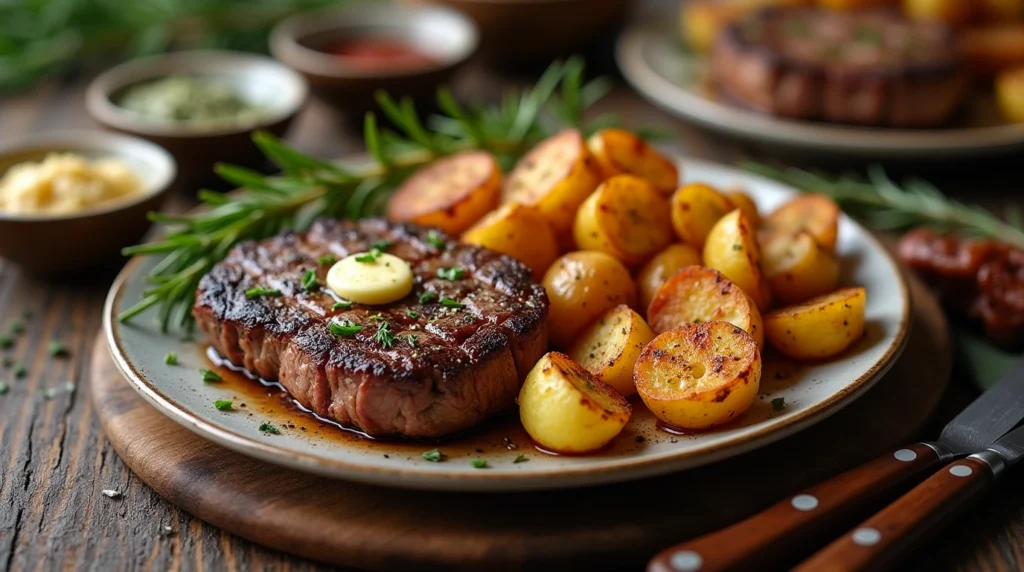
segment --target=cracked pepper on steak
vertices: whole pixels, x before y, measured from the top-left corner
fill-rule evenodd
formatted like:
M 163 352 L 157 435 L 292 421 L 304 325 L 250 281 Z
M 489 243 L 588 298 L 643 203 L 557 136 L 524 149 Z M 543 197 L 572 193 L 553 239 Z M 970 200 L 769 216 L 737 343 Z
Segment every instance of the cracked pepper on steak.
M 513 406 L 523 378 L 547 349 L 547 297 L 542 287 L 531 282 L 529 269 L 510 257 L 479 247 L 459 244 L 438 231 L 445 244 L 441 249 L 428 240 L 429 228 L 371 219 L 356 222 L 319 220 L 305 233 L 289 232 L 267 240 L 239 244 L 201 280 L 192 314 L 220 355 L 264 379 L 278 380 L 299 403 L 324 417 L 372 435 L 435 438 L 459 432 Z M 415 281 L 412 293 L 401 301 L 379 306 L 355 304 L 349 309 L 331 309 L 337 300 L 324 284 L 330 264 L 318 264 L 319 257 L 330 254 L 338 258 L 370 250 L 372 242 L 391 240 L 387 252 L 410 262 Z M 329 330 L 330 321 L 346 319 L 364 328 L 352 337 L 335 337 Z M 447 307 L 435 301 L 420 303 L 420 296 L 428 291 L 460 301 L 464 308 Z M 438 279 L 437 269 L 455 266 L 466 269 L 462 280 Z M 321 287 L 303 292 L 301 278 L 308 269 L 315 269 Z M 390 348 L 373 338 L 384 320 L 395 337 Z M 256 286 L 280 290 L 281 295 L 247 298 L 245 291 Z

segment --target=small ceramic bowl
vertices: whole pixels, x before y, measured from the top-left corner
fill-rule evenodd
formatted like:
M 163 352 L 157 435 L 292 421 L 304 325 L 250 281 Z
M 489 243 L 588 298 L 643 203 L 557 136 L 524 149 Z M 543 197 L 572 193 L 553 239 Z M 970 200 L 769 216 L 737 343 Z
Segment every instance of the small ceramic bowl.
M 33 137 L 0 146 L 0 178 L 11 166 L 28 161 L 39 162 L 51 153 L 60 152 L 72 153 L 91 159 L 115 158 L 125 163 L 143 183 L 143 191 L 137 198 L 105 204 L 77 213 L 54 215 L 25 215 L 6 213 L 0 209 L 0 257 L 11 261 L 36 274 L 56 274 L 93 267 L 119 258 L 121 248 L 136 243 L 151 226 L 146 213 L 159 209 L 175 178 L 176 172 L 175 161 L 167 151 L 154 144 L 135 137 L 94 131 L 68 131 Z
M 417 6 L 402 4 L 363 1 L 348 3 L 341 7 L 298 14 L 279 23 L 270 34 L 271 53 L 281 61 L 304 75 L 318 97 L 347 117 L 356 126 L 361 127 L 364 113 L 377 108 L 374 98 L 375 91 L 382 90 L 396 97 L 410 96 L 417 101 L 432 101 L 438 87 L 448 83 L 452 76 L 475 52 L 479 43 L 478 30 L 471 19 L 454 9 L 438 6 Z M 342 57 L 322 51 L 342 40 L 397 40 L 430 59 L 421 66 L 399 67 L 353 65 Z
M 178 160 L 181 184 L 187 187 L 216 180 L 212 167 L 219 162 L 251 166 L 263 165 L 264 158 L 251 140 L 252 131 L 263 130 L 282 135 L 306 101 L 309 87 L 300 75 L 268 57 L 250 54 L 221 51 L 185 51 L 139 59 L 114 67 L 95 78 L 88 88 L 86 96 L 87 110 L 93 118 L 106 128 L 144 138 L 164 147 Z M 205 127 L 190 125 L 171 125 L 153 121 L 119 106 L 118 102 L 129 87 L 171 76 L 192 76 L 211 77 L 229 82 L 248 101 L 268 110 L 255 124 Z

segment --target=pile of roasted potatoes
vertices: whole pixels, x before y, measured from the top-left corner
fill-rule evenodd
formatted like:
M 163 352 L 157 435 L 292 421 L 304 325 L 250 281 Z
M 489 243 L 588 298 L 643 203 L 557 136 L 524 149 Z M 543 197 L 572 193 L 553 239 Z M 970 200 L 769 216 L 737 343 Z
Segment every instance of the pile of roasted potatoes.
M 630 419 L 629 397 L 636 394 L 665 425 L 693 432 L 730 422 L 749 408 L 759 392 L 764 343 L 797 360 L 826 360 L 840 354 L 860 338 L 864 330 L 865 289 L 837 289 L 840 273 L 835 251 L 840 210 L 829 197 L 803 194 L 769 214 L 759 213 L 754 201 L 741 191 L 694 183 L 680 186 L 676 163 L 627 130 L 605 129 L 586 139 L 576 130 L 566 130 L 540 143 L 504 177 L 492 155 L 475 150 L 440 160 L 410 177 L 390 200 L 391 219 L 437 226 L 467 243 L 480 245 L 510 255 L 527 265 L 549 295 L 549 352 L 527 375 L 519 397 L 521 421 L 536 443 L 555 452 L 582 453 L 599 449 L 616 436 Z
M 682 0 L 680 9 L 682 42 L 700 53 L 710 50 L 719 31 L 732 22 L 764 7 L 777 6 L 816 6 L 832 10 L 898 9 L 908 18 L 942 22 L 956 29 L 961 52 L 982 89 L 993 89 L 988 84 L 993 84 L 997 102 L 1005 119 L 1012 122 L 1024 122 L 1024 0 Z

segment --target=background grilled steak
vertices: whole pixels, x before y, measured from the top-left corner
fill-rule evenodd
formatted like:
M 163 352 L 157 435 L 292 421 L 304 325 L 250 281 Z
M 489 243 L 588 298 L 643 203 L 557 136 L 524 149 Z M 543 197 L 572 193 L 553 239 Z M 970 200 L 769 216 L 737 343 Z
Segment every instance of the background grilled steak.
M 429 230 L 415 225 L 395 225 L 382 220 L 351 222 L 320 220 L 306 234 L 287 233 L 269 240 L 240 244 L 201 281 L 193 314 L 213 345 L 225 358 L 264 378 L 279 380 L 295 399 L 318 414 L 375 436 L 398 435 L 417 438 L 439 437 L 466 429 L 513 405 L 522 380 L 547 348 L 547 297 L 542 287 L 531 283 L 529 269 L 509 257 L 479 247 L 463 245 L 447 239 L 443 251 L 425 240 Z M 300 281 L 304 272 L 314 268 L 322 285 L 330 264 L 318 265 L 318 258 L 328 253 L 340 258 L 370 249 L 371 242 L 390 239 L 389 252 L 411 263 L 416 281 L 411 296 L 383 307 L 355 304 L 349 310 L 331 310 L 336 299 L 326 287 L 303 292 Z M 331 319 L 347 319 L 364 327 L 354 338 L 337 338 L 327 329 Z M 421 304 L 418 297 L 426 291 L 458 300 L 465 308 L 447 308 L 436 301 Z M 455 281 L 437 279 L 437 269 L 454 266 L 465 268 L 465 278 Z M 244 291 L 255 286 L 281 290 L 282 296 L 248 299 Z M 391 348 L 373 338 L 384 322 L 395 336 Z
M 842 12 L 804 8 L 767 9 L 727 27 L 718 37 L 711 56 L 711 78 L 721 94 L 731 101 L 766 113 L 786 117 L 872 125 L 909 126 L 933 126 L 946 120 L 958 107 L 968 91 L 969 79 L 957 52 L 952 31 L 941 24 L 909 21 L 894 12 Z

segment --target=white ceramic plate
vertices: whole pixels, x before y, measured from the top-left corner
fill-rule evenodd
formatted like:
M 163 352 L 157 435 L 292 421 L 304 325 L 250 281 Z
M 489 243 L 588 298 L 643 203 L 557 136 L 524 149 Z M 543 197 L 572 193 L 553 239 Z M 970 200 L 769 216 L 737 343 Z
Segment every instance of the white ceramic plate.
M 231 376 L 224 383 L 203 383 L 197 370 L 210 367 L 202 341 L 180 341 L 181 334 L 160 334 L 151 311 L 128 324 L 117 323 L 116 314 L 139 299 L 151 261 L 134 260 L 126 266 L 110 291 L 105 310 L 105 330 L 113 357 L 130 384 L 151 404 L 186 427 L 230 449 L 274 463 L 309 472 L 390 486 L 429 489 L 498 491 L 563 488 L 636 479 L 698 466 L 760 447 L 814 424 L 844 407 L 870 387 L 890 367 L 902 349 L 907 336 L 910 304 L 906 285 L 895 262 L 874 237 L 845 215 L 841 221 L 837 250 L 843 261 L 842 283 L 868 288 L 866 337 L 839 360 L 802 367 L 766 356 L 760 397 L 749 412 L 730 425 L 707 433 L 680 436 L 663 432 L 641 402 L 634 397 L 634 419 L 608 449 L 594 455 L 573 457 L 547 455 L 533 448 L 514 413 L 473 433 L 442 443 L 388 443 L 363 439 L 285 407 L 279 396 L 254 381 Z M 795 193 L 784 185 L 723 166 L 692 160 L 680 160 L 685 181 L 703 181 L 719 187 L 747 189 L 763 210 L 773 209 Z M 438 446 L 448 459 L 440 463 L 426 461 L 421 454 Z M 217 411 L 215 400 L 233 399 L 235 411 Z M 277 436 L 260 431 L 259 426 L 266 421 L 283 430 Z M 181 365 L 164 365 L 164 355 L 176 351 Z M 774 411 L 770 400 L 781 397 L 786 402 L 782 411 Z M 473 459 L 485 459 L 490 467 L 481 470 L 470 465 Z
M 757 143 L 797 149 L 817 155 L 828 154 L 856 155 L 863 158 L 942 159 L 964 159 L 980 155 L 1004 153 L 1024 147 L 1024 124 L 1003 124 L 991 95 L 977 94 L 968 104 L 954 124 L 947 127 L 924 130 L 858 127 L 776 118 L 734 106 L 719 100 L 707 84 L 705 57 L 686 50 L 679 41 L 678 16 L 673 12 L 657 12 L 630 24 L 619 37 L 616 52 L 618 64 L 627 81 L 645 97 L 670 112 L 705 128 Z

